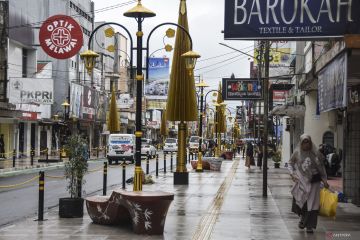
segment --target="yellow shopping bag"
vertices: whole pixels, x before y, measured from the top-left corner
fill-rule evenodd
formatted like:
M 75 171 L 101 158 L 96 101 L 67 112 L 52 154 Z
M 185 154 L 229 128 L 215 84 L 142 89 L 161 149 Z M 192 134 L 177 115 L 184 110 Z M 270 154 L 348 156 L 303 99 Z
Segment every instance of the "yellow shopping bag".
M 320 208 L 319 212 L 321 216 L 330 217 L 334 217 L 336 216 L 336 212 L 338 201 L 338 195 L 325 188 L 323 188 L 320 192 Z

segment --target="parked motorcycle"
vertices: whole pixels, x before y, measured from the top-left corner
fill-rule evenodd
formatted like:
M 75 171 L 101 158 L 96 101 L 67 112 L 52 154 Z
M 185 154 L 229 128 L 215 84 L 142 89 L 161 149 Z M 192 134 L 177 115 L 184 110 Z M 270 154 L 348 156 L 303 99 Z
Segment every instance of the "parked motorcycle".
M 336 152 L 336 148 L 333 147 L 327 144 L 322 144 L 319 146 L 319 150 L 324 156 L 325 161 L 324 162 L 325 168 L 328 176 L 341 176 L 341 170 L 340 172 L 341 166 L 342 151 L 340 148 L 339 153 Z

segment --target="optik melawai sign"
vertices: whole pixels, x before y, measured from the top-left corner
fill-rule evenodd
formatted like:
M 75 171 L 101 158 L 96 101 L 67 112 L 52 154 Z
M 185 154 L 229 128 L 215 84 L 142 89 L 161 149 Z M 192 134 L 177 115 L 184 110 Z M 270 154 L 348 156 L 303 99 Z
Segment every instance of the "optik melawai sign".
M 341 37 L 347 34 L 360 34 L 360 0 L 225 0 L 225 22 L 224 35 L 225 39 L 291 39 L 295 38 L 310 39 L 319 39 L 333 37 Z

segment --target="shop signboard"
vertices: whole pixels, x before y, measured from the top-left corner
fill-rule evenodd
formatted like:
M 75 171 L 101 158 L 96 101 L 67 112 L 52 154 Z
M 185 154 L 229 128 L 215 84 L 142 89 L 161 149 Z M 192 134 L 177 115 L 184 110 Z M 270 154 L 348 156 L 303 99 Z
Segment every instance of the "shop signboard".
M 224 100 L 260 100 L 263 98 L 262 93 L 262 82 L 257 79 L 245 78 L 224 78 L 222 81 L 222 95 Z
M 15 104 L 39 104 L 50 105 L 54 103 L 54 92 L 53 79 L 28 78 L 10 78 L 9 83 L 10 83 L 9 96 L 9 102 Z
M 317 39 L 342 37 L 346 34 L 360 34 L 360 1 L 350 0 L 225 0 L 225 16 L 224 39 L 246 39 L 250 40 L 269 39 Z
M 345 52 L 336 57 L 330 64 L 328 64 L 325 68 L 319 72 L 318 79 L 318 88 L 319 104 L 319 108 L 320 112 L 326 112 L 334 109 L 343 108 L 347 107 L 347 102 L 346 98 L 347 94 L 347 64 L 347 53 Z
M 81 26 L 75 21 L 72 17 L 64 15 L 55 15 L 45 20 L 45 21 L 40 28 L 39 35 L 39 42 L 43 50 L 50 56 L 57 59 L 67 59 L 72 57 L 78 53 L 83 45 L 83 35 Z

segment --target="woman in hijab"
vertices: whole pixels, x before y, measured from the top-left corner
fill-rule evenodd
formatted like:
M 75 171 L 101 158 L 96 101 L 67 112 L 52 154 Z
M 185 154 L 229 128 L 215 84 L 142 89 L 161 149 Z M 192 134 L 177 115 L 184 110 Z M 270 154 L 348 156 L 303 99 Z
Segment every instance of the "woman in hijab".
M 292 179 L 295 183 L 291 191 L 293 199 L 292 211 L 300 216 L 299 228 L 302 229 L 306 228 L 307 233 L 313 233 L 313 229 L 315 229 L 317 225 L 317 219 L 320 202 L 320 183 L 323 182 L 325 188 L 328 188 L 327 177 L 323 162 L 323 157 L 316 147 L 312 142 L 311 137 L 304 133 L 300 138 L 300 142 L 292 155 L 288 166 Z
M 245 166 L 249 168 L 247 169 L 250 170 L 251 161 L 253 157 L 254 152 L 252 143 L 250 142 L 247 143 L 246 152 L 246 157 Z

